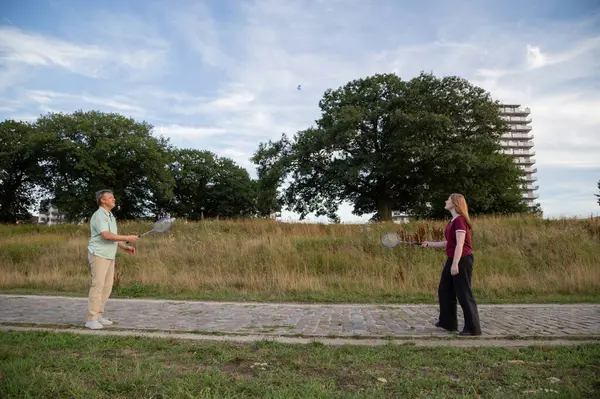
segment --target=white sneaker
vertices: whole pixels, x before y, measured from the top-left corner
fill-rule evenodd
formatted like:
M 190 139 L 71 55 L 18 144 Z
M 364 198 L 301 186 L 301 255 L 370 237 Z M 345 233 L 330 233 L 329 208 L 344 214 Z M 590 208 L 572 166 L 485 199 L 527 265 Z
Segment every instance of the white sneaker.
M 98 321 L 88 321 L 85 323 L 85 327 L 91 329 L 95 330 L 96 329 L 102 329 L 103 327 L 103 325 Z
M 110 320 L 102 317 L 97 321 L 100 321 L 98 322 L 104 326 L 112 325 L 114 323 Z

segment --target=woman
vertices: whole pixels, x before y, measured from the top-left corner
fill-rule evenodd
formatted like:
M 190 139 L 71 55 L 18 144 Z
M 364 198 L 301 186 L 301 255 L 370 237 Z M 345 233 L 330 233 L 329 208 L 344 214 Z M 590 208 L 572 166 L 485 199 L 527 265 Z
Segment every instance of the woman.
M 441 275 L 438 292 L 440 311 L 439 320 L 435 325 L 450 331 L 458 331 L 457 308 L 457 297 L 463 311 L 465 324 L 459 335 L 464 336 L 476 336 L 482 334 L 476 301 L 472 293 L 472 273 L 474 260 L 472 252 L 471 237 L 471 231 L 472 225 L 469 217 L 467 204 L 463 195 L 454 193 L 445 201 L 445 207 L 452 215 L 452 219 L 448 224 L 445 230 L 445 241 L 435 242 L 424 241 L 421 246 L 446 249 L 447 260 Z

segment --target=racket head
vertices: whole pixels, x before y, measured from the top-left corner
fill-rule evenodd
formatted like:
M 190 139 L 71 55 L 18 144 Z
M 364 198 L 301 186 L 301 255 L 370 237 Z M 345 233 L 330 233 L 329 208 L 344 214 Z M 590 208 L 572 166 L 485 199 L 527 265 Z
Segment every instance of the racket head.
M 393 232 L 389 232 L 385 234 L 382 237 L 381 241 L 384 246 L 391 248 L 396 246 L 401 240 L 397 233 Z
M 153 231 L 160 232 L 164 232 L 168 230 L 171 226 L 175 219 L 173 218 L 165 218 L 167 217 L 157 220 L 154 224 L 154 226 Z
M 405 241 L 401 239 L 397 233 L 393 232 L 388 232 L 383 236 L 381 241 L 384 246 L 392 248 L 396 246 L 401 243 L 404 244 L 421 246 L 421 242 L 409 241 Z

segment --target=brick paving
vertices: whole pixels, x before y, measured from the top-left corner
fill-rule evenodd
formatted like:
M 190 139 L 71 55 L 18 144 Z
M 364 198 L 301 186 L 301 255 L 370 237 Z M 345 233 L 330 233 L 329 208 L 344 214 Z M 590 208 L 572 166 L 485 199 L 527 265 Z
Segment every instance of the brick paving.
M 455 334 L 436 328 L 433 324 L 437 321 L 438 308 L 434 305 L 408 305 L 400 304 L 388 305 L 257 303 L 127 299 L 112 299 L 108 302 L 105 316 L 115 321 L 114 325 L 104 329 L 151 330 L 170 332 L 206 332 L 235 334 L 319 337 L 404 338 L 448 337 Z M 484 338 L 533 337 L 547 338 L 554 337 L 600 336 L 600 304 L 537 305 L 478 305 Z M 27 324 L 83 327 L 87 305 L 87 298 L 40 296 L 0 295 L 0 324 Z M 462 329 L 462 312 L 459 307 L 459 329 Z

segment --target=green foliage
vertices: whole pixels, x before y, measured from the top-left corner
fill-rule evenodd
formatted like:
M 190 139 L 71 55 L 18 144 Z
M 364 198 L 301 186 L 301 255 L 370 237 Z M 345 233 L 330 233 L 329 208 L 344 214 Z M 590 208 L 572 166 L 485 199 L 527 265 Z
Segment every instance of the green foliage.
M 52 202 L 73 221 L 88 217 L 97 207 L 94 198 L 94 191 L 107 188 L 114 191 L 119 207 L 114 211 L 118 218 L 129 219 L 144 217 L 161 212 L 157 205 L 171 196 L 174 183 L 173 178 L 166 167 L 171 158 L 170 147 L 167 139 L 154 137 L 151 133 L 152 126 L 145 122 L 141 122 L 116 114 L 110 114 L 94 111 L 87 112 L 79 111 L 72 114 L 51 113 L 39 118 L 35 125 L 39 131 L 51 136 L 53 140 L 44 154 L 47 170 L 47 177 L 43 185 L 51 194 Z
M 455 76 L 439 78 L 423 73 L 407 82 L 392 74 L 380 74 L 352 81 L 336 90 L 327 90 L 319 104 L 323 114 L 314 127 L 298 132 L 291 143 L 286 137 L 275 143 L 262 144 L 254 159 L 265 175 L 273 174 L 273 180 L 281 181 L 288 176 L 293 180 L 281 198 L 283 203 L 304 218 L 309 212 L 334 218 L 340 202 L 348 201 L 354 204 L 354 213 L 358 215 L 375 212 L 381 220 L 390 220 L 392 208 L 420 217 L 438 217 L 444 213 L 443 203 L 451 192 L 460 192 L 466 196 L 473 214 L 525 212 L 526 207 L 521 198 L 522 189 L 520 177 L 524 174 L 508 155 L 502 154 L 499 139 L 509 126 L 500 116 L 498 106 L 483 89 Z
M 253 216 L 256 212 L 256 182 L 252 181 L 247 171 L 236 165 L 231 159 L 221 158 L 210 152 L 191 149 L 174 150 L 175 161 L 170 167 L 175 180 L 174 196 L 169 208 L 174 216 L 197 220 L 203 216 L 208 218 L 219 217 L 233 218 Z
M 276 188 L 273 184 L 271 175 L 253 181 L 246 170 L 238 166 L 230 158 L 220 158 L 210 152 L 190 149 L 175 149 L 165 138 L 152 136 L 152 125 L 117 114 L 94 111 L 79 111 L 72 114 L 52 113 L 42 116 L 33 124 L 12 121 L 8 120 L 0 124 L 0 222 L 14 223 L 16 219 L 29 218 L 29 210 L 53 204 L 70 220 L 85 220 L 97 207 L 94 196 L 95 190 L 112 189 L 117 199 L 117 207 L 113 212 L 121 219 L 157 217 L 166 213 L 190 219 L 222 217 L 229 218 L 268 215 L 276 202 Z
M 538 217 L 542 217 L 543 215 L 543 210 L 540 203 L 535 203 L 534 206 L 528 209 L 528 213 L 532 215 L 534 215 Z
M 35 207 L 36 201 L 40 193 L 36 188 L 43 180 L 44 175 L 40 157 L 42 148 L 49 143 L 49 139 L 39 132 L 29 123 L 7 120 L 0 123 L 0 223 L 14 223 L 17 219 L 21 220 L 30 218 L 29 210 Z
M 288 161 L 289 160 L 290 142 L 286 135 L 282 134 L 281 140 L 274 142 L 270 140 L 268 143 L 260 143 L 258 149 L 251 159 L 257 166 L 258 181 L 257 182 L 257 211 L 260 216 L 268 216 L 273 212 L 281 211 L 282 203 L 278 198 L 278 190 L 287 174 L 289 166 Z

